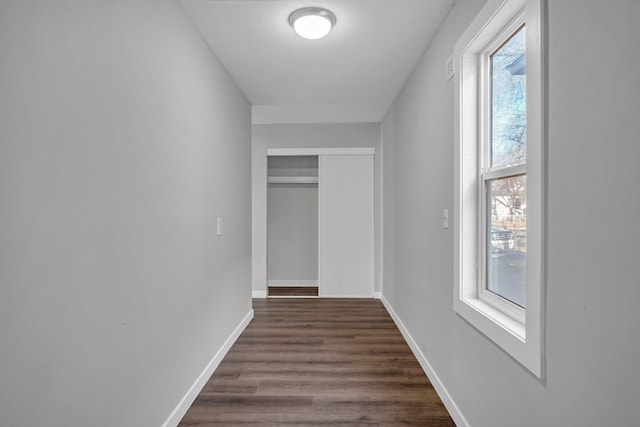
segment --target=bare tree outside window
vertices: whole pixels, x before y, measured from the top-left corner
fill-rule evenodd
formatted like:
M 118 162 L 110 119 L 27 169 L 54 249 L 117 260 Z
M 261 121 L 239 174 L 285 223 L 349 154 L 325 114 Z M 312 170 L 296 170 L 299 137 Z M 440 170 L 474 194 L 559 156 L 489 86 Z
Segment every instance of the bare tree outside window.
M 485 181 L 485 188 L 487 200 L 487 230 L 490 237 L 487 241 L 487 289 L 516 304 L 525 308 L 526 221 L 526 174 L 510 175 L 508 168 L 526 163 L 526 72 L 525 33 L 523 25 L 490 55 L 490 78 L 491 90 L 490 127 L 491 131 L 488 156 L 488 167 L 492 170 L 502 170 L 508 171 L 503 176 Z

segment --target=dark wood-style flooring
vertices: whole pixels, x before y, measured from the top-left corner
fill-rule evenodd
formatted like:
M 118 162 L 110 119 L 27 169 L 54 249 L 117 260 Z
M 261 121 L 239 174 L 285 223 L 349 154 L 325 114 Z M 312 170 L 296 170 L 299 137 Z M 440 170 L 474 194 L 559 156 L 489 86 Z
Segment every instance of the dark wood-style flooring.
M 232 425 L 275 426 L 286 425 L 314 425 L 341 426 L 364 425 L 397 426 L 455 426 L 446 410 L 399 331 L 380 302 L 372 299 L 262 299 L 254 300 L 255 317 L 233 346 L 182 420 L 179 426 Z
M 276 296 L 280 297 L 293 296 L 303 296 L 307 297 L 318 296 L 318 287 L 285 287 L 269 286 L 268 289 L 268 295 L 272 297 Z

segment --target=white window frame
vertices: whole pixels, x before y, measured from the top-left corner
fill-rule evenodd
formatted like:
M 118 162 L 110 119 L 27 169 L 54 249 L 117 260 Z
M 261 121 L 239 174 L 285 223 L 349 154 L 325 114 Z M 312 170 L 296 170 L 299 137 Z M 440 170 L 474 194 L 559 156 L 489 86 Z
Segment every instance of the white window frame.
M 543 34 L 544 0 L 489 0 L 455 45 L 454 52 L 457 74 L 455 80 L 455 132 L 454 263 L 454 310 L 461 316 L 539 378 L 543 377 L 544 350 L 543 345 L 544 319 L 543 312 L 544 290 L 544 163 L 544 93 Z M 485 191 L 479 191 L 485 180 L 493 175 L 480 173 L 484 157 L 484 145 L 488 134 L 486 114 L 488 100 L 487 79 L 482 75 L 486 69 L 487 54 L 493 52 L 497 46 L 497 41 L 509 37 L 524 22 L 526 26 L 526 91 L 527 157 L 526 165 L 513 166 L 509 173 L 526 173 L 527 215 L 526 298 L 526 310 L 498 297 L 483 295 L 485 267 L 486 247 L 486 227 L 483 219 Z

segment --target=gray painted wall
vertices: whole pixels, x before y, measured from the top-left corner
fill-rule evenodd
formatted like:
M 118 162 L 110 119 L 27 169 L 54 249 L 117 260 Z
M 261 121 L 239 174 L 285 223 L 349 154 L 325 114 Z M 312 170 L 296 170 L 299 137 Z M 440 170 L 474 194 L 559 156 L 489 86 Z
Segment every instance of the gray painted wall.
M 381 190 L 380 143 L 380 123 L 361 123 L 357 124 L 303 124 L 253 125 L 252 142 L 252 255 L 253 268 L 252 279 L 254 292 L 265 292 L 267 272 L 266 258 L 267 244 L 267 148 L 306 148 L 329 147 L 372 147 L 376 148 L 375 165 L 375 194 L 376 200 L 375 213 L 375 255 L 376 261 L 375 288 L 378 292 L 380 288 L 380 268 L 381 216 Z
M 267 280 L 318 280 L 318 184 L 269 184 L 267 199 L 267 251 L 268 255 L 267 270 Z
M 160 426 L 250 308 L 250 105 L 173 0 L 55 1 L 4 1 L 0 2 L 0 338 L 0 425 L 10 426 Z M 225 236 L 215 237 L 215 219 L 223 216 Z
M 267 280 L 318 280 L 318 184 L 287 184 L 269 183 L 267 190 Z M 270 156 L 268 160 L 268 176 L 318 176 L 318 156 Z
M 395 239 L 395 159 L 394 150 L 395 128 L 394 124 L 395 120 L 393 108 L 391 108 L 385 116 L 381 126 L 381 137 L 382 141 L 381 148 L 382 188 L 382 201 L 381 212 L 383 233 L 382 238 L 382 292 L 389 303 L 393 303 L 394 299 L 393 292 L 394 289 L 393 284 L 395 280 L 395 259 L 394 255 Z
M 453 208 L 453 82 L 444 82 L 444 64 L 458 38 L 484 3 L 480 0 L 458 0 L 383 123 L 385 154 L 388 141 L 394 148 L 394 162 L 385 164 L 385 190 L 394 179 L 392 197 L 385 191 L 384 216 L 393 215 L 393 252 L 385 251 L 384 265 L 395 265 L 393 280 L 385 280 L 383 291 L 472 427 L 637 425 L 640 415 L 640 333 L 640 317 L 638 313 L 640 265 L 638 246 L 640 239 L 640 146 L 638 142 L 640 101 L 640 48 L 636 28 L 640 17 L 640 3 L 634 0 L 619 0 L 608 2 L 576 0 L 549 1 L 548 204 L 548 253 L 546 320 L 547 367 L 546 380 L 541 382 L 452 311 L 452 229 L 442 229 L 441 210 Z M 385 219 L 385 249 L 389 229 Z

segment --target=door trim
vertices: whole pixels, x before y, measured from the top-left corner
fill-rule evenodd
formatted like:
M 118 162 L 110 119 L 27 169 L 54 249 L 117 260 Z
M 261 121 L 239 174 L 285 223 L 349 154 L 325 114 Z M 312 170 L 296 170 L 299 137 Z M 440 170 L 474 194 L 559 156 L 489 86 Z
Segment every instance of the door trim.
M 271 148 L 267 149 L 267 156 L 304 156 L 327 155 L 375 155 L 375 147 L 350 147 L 348 148 Z

